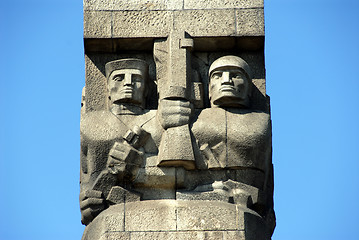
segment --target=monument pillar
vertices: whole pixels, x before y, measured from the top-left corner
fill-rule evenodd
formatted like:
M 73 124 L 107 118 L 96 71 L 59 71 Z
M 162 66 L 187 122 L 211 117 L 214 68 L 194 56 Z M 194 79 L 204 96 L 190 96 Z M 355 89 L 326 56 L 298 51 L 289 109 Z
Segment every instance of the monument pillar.
M 231 239 L 254 240 L 271 239 L 275 226 L 275 216 L 273 208 L 273 176 L 270 107 L 266 89 L 264 57 L 264 23 L 263 0 L 238 1 L 234 0 L 145 0 L 124 1 L 120 0 L 84 0 L 84 35 L 86 78 L 86 85 L 83 90 L 81 116 L 81 141 L 80 206 L 83 223 L 86 227 L 82 239 Z

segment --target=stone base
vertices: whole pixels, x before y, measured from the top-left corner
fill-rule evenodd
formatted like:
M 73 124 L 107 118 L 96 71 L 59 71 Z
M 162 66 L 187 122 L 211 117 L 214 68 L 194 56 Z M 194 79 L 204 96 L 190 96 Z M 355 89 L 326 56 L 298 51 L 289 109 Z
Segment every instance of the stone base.
M 265 224 L 262 218 L 255 212 L 249 209 L 235 204 L 212 201 L 196 201 L 166 200 L 151 200 L 147 201 L 142 201 L 125 203 L 114 205 L 105 210 L 92 221 L 86 228 L 82 240 L 129 239 L 133 240 L 138 239 L 221 239 L 259 240 L 270 239 L 265 237 Z

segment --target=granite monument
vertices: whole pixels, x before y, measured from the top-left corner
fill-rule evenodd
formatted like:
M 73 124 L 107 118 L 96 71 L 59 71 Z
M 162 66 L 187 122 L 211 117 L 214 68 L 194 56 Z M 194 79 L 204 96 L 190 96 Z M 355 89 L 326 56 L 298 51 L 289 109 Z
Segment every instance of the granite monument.
M 265 91 L 264 43 L 263 0 L 244 1 L 140 0 L 129 1 L 111 0 L 102 1 L 84 0 L 84 32 L 86 75 L 86 85 L 83 91 L 81 115 L 81 152 L 80 197 L 81 221 L 86 226 L 83 239 L 238 239 L 253 240 L 270 239 L 275 227 L 275 216 L 273 208 L 273 176 L 271 130 L 269 99 Z

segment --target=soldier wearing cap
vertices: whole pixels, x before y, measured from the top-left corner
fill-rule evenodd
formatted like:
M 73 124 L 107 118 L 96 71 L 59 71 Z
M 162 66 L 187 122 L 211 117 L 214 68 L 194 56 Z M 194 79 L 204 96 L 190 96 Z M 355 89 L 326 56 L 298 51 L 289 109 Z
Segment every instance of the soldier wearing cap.
M 111 104 L 110 110 L 115 114 L 126 114 L 127 109 L 129 114 L 132 110 L 136 114 L 140 114 L 145 107 L 145 99 L 148 89 L 146 85 L 148 85 L 148 65 L 145 61 L 138 59 L 123 59 L 110 62 L 108 62 L 105 66 L 109 96 Z
M 197 158 L 197 166 L 204 168 L 223 168 L 254 167 L 260 169 L 265 169 L 265 162 L 258 157 L 262 154 L 261 152 L 255 153 L 257 147 L 256 144 L 264 142 L 261 138 L 269 138 L 269 116 L 267 113 L 255 111 L 250 109 L 251 81 L 251 72 L 249 66 L 242 58 L 235 56 L 224 56 L 214 61 L 209 68 L 209 80 L 208 87 L 211 107 L 204 109 L 198 113 L 198 117 L 192 126 L 192 132 L 197 140 L 199 149 L 203 157 L 202 161 Z
M 156 155 L 162 132 L 163 131 L 156 118 L 156 110 L 146 110 L 146 96 L 148 92 L 149 79 L 148 72 L 148 65 L 144 60 L 130 58 L 108 62 L 105 67 L 110 104 L 108 110 L 85 112 L 81 118 L 81 182 L 80 205 L 83 224 L 87 225 L 102 211 L 111 204 L 116 204 L 111 197 L 112 187 L 116 186 L 116 190 L 135 196 L 133 184 L 140 167 L 144 164 L 146 157 Z
M 214 61 L 210 67 L 209 72 L 209 96 L 211 104 L 211 107 L 228 107 L 249 108 L 249 96 L 251 92 L 251 72 L 249 67 L 247 63 L 242 59 L 236 56 L 224 56 Z
M 264 212 L 271 208 L 271 201 L 265 197 L 272 195 L 265 192 L 270 191 L 271 170 L 271 133 L 270 118 L 268 113 L 257 111 L 250 108 L 251 83 L 251 75 L 249 66 L 242 58 L 235 56 L 224 56 L 214 61 L 209 69 L 209 79 L 208 88 L 211 107 L 202 110 L 196 113 L 191 129 L 197 144 L 193 147 L 196 154 L 196 166 L 202 171 L 191 179 L 191 184 L 187 189 L 210 189 L 206 194 L 210 196 L 212 189 L 220 188 L 221 193 L 228 197 L 229 201 L 249 207 L 261 214 L 262 208 Z

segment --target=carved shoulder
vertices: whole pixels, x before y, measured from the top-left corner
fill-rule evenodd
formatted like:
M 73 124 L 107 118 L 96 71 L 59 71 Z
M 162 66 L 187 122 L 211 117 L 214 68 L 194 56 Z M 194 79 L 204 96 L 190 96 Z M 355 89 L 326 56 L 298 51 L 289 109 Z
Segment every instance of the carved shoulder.
M 270 114 L 263 112 L 241 110 L 239 111 L 228 111 L 226 115 L 227 121 L 227 126 L 228 130 L 227 133 L 229 138 L 237 139 L 243 137 L 242 141 L 248 144 L 250 141 L 258 142 L 261 138 L 270 134 Z
M 81 119 L 81 123 L 80 130 L 82 137 L 89 140 L 93 140 L 104 141 L 117 138 L 124 135 L 124 134 L 128 129 L 123 122 L 122 122 L 114 115 L 108 111 L 95 111 L 97 112 L 92 112 L 84 114 Z

